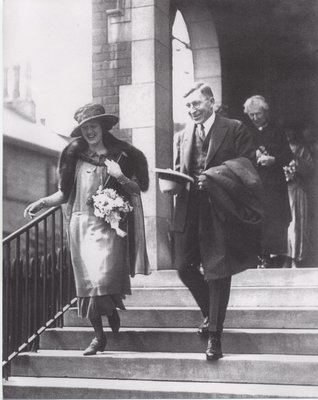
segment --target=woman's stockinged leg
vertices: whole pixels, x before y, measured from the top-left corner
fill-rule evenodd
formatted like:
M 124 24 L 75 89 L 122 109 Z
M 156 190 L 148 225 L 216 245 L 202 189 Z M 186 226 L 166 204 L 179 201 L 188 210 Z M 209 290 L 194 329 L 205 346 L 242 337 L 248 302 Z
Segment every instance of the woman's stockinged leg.
M 108 321 L 113 333 L 117 334 L 120 328 L 120 318 L 118 313 L 115 307 L 111 315 L 107 315 Z
M 98 351 L 104 351 L 106 346 L 107 341 L 106 336 L 103 330 L 102 320 L 101 316 L 93 319 L 89 319 L 94 329 L 96 337 L 94 338 L 90 344 L 85 350 L 83 354 L 85 356 L 91 355 L 95 355 Z
M 92 326 L 94 329 L 96 336 L 97 339 L 100 340 L 104 340 L 105 335 L 103 329 L 102 320 L 101 315 L 100 317 L 94 318 L 90 318 L 90 323 L 91 321 Z

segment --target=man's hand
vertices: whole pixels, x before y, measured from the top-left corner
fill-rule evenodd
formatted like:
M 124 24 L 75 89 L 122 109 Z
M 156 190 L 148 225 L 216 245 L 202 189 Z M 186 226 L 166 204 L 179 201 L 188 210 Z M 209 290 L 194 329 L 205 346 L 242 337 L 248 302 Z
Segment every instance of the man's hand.
M 274 164 L 275 162 L 275 157 L 269 155 L 265 155 L 263 154 L 257 159 L 257 163 L 263 166 L 268 167 Z
M 207 179 L 206 175 L 201 174 L 198 179 L 198 184 L 199 190 L 205 190 L 207 186 Z
M 180 193 L 182 189 L 182 187 L 180 186 L 176 186 L 175 188 L 171 189 L 163 190 L 162 192 L 166 194 L 172 195 L 176 195 Z

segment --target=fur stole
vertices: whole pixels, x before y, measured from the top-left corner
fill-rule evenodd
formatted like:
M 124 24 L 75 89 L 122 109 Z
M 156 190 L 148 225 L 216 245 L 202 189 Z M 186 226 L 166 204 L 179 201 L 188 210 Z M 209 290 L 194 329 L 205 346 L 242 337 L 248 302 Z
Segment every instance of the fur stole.
M 149 184 L 148 164 L 145 155 L 139 150 L 137 148 L 126 142 L 116 138 L 108 132 L 103 134 L 103 140 L 106 147 L 113 154 L 119 154 L 122 150 L 128 155 L 130 170 L 125 172 L 129 178 L 134 174 L 137 178 L 142 192 L 148 190 Z M 59 184 L 59 189 L 64 193 L 66 202 L 67 201 L 74 181 L 76 165 L 81 153 L 85 152 L 87 145 L 86 141 L 81 137 L 75 139 L 67 145 L 61 153 L 58 166 Z

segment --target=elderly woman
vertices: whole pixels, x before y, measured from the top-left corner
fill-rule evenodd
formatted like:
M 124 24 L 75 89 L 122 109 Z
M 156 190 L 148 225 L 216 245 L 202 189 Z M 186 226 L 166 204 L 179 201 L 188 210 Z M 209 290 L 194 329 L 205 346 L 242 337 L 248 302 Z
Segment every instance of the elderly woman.
M 64 209 L 69 243 L 78 299 L 79 316 L 90 319 L 96 336 L 84 352 L 84 355 L 92 355 L 104 350 L 107 342 L 102 323 L 101 315 L 107 315 L 112 330 L 117 333 L 121 324 L 116 308 L 125 309 L 122 298 L 131 293 L 129 276 L 138 273 L 148 274 L 148 260 L 145 244 L 144 227 L 140 192 L 148 189 L 149 180 L 147 162 L 143 153 L 131 145 L 114 137 L 109 131 L 118 121 L 117 117 L 105 114 L 104 106 L 97 104 L 87 104 L 76 111 L 74 117 L 78 124 L 71 134 L 75 139 L 66 146 L 61 155 L 59 163 L 59 190 L 50 196 L 38 200 L 27 207 L 24 213 L 32 218 L 41 209 L 66 203 Z M 116 229 L 97 215 L 93 200 L 100 186 L 114 189 L 117 195 L 134 209 L 122 220 Z
M 247 99 L 244 105 L 244 111 L 248 116 L 251 122 L 251 131 L 253 131 L 257 147 L 256 157 L 257 161 L 257 169 L 264 187 L 264 197 L 263 201 L 264 211 L 262 249 L 260 256 L 260 261 L 259 268 L 283 267 L 288 266 L 287 247 L 287 231 L 291 217 L 291 213 L 289 204 L 288 191 L 283 169 L 292 159 L 292 154 L 283 130 L 273 124 L 269 117 L 269 107 L 264 97 L 259 95 L 255 95 Z

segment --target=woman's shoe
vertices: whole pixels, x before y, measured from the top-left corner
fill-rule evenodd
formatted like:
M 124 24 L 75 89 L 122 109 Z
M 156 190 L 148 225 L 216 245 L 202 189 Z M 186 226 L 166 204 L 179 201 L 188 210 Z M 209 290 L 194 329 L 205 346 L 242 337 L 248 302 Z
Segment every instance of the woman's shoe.
M 86 356 L 91 355 L 95 355 L 98 351 L 102 351 L 101 352 L 105 350 L 106 344 L 107 343 L 106 336 L 104 336 L 102 340 L 100 340 L 96 338 L 94 338 L 88 347 L 84 350 L 83 355 Z
M 206 316 L 203 322 L 202 322 L 197 331 L 197 334 L 201 336 L 207 337 L 209 333 L 209 329 L 208 331 L 209 325 L 209 318 L 207 317 Z
M 112 315 L 108 316 L 107 316 L 110 328 L 111 328 L 113 333 L 118 333 L 120 328 L 120 318 L 118 313 L 116 309 L 114 309 Z

